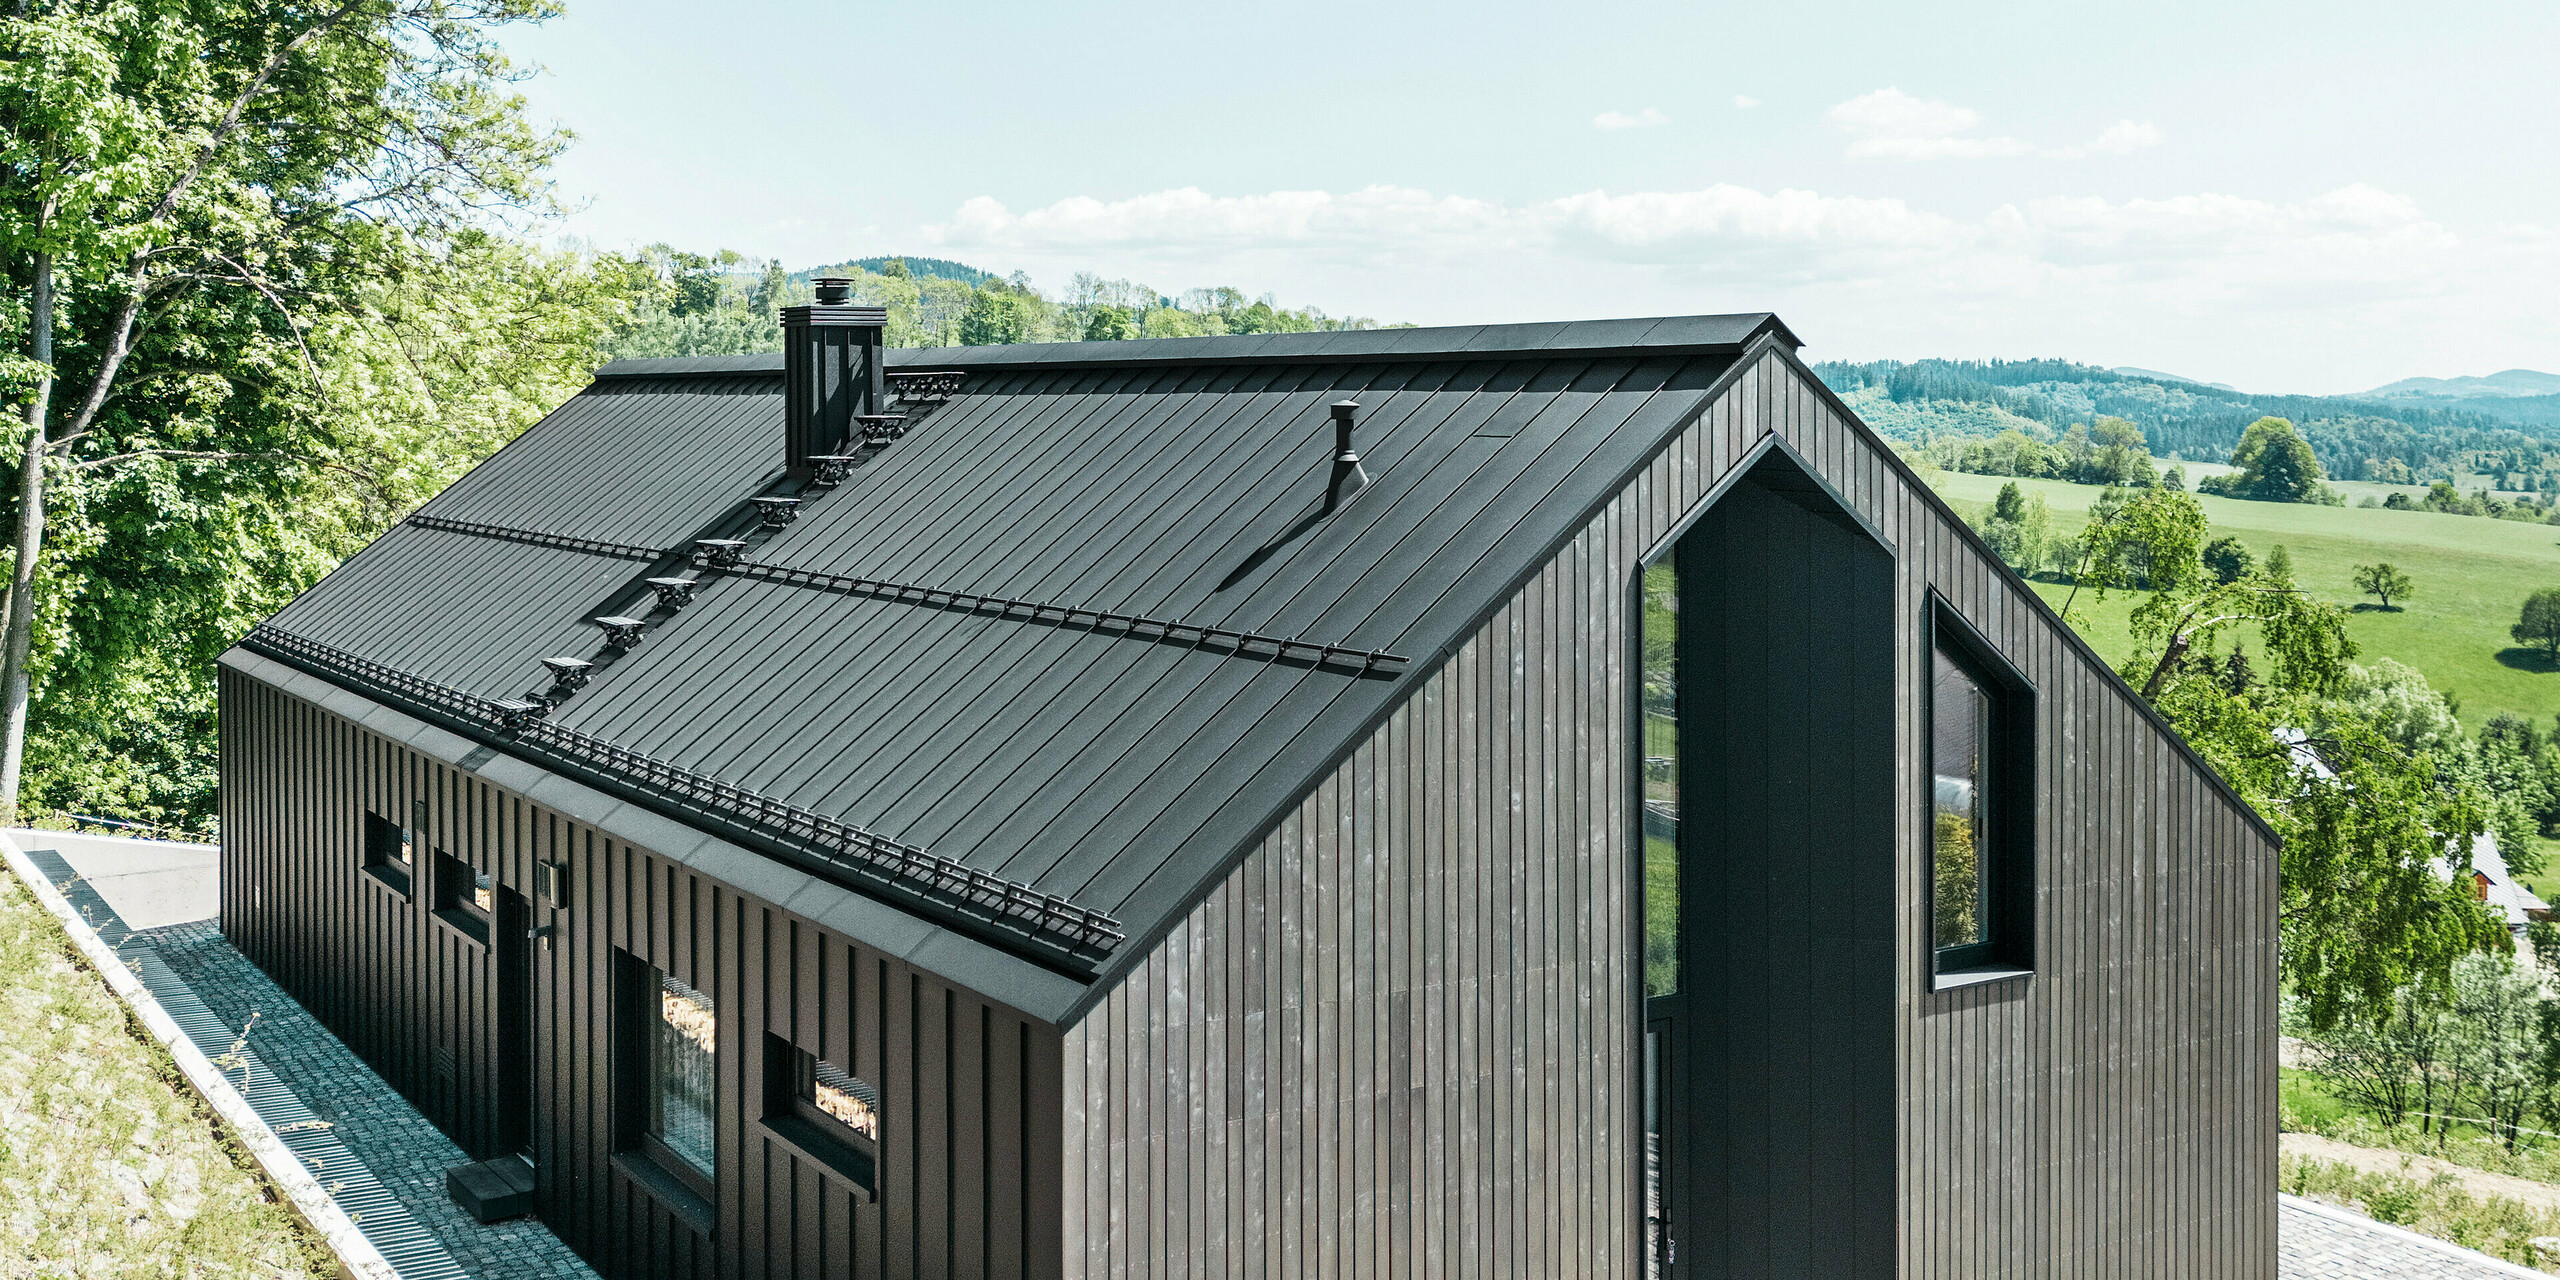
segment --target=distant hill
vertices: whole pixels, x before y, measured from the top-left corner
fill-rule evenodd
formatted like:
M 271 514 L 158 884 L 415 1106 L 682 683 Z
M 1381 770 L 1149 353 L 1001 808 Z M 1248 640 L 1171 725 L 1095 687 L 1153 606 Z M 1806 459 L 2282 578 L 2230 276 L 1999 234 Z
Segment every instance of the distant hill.
M 2513 369 L 2490 375 L 2447 378 L 2417 377 L 2403 379 L 2364 393 L 2370 396 L 2390 398 L 2434 398 L 2463 400 L 2560 396 L 2560 375 L 2524 369 Z
M 2207 382 L 2178 375 L 2131 366 L 2117 366 L 2111 372 L 2130 376 L 2147 378 L 2165 382 L 2183 383 L 2227 390 L 2236 390 L 2228 384 Z
M 877 273 L 883 271 L 892 260 L 903 260 L 910 274 L 917 277 L 949 279 L 973 286 L 998 278 L 997 274 L 954 261 L 928 257 L 909 256 L 901 258 L 891 255 L 863 259 L 791 273 L 789 278 L 795 282 L 806 283 L 821 275 L 836 273 L 849 266 Z
M 2125 418 L 2140 427 L 2155 455 L 2216 462 L 2226 459 L 2249 423 L 2266 416 L 2286 418 L 2300 426 L 2331 478 L 2406 483 L 2500 471 L 2529 480 L 2560 469 L 2560 397 L 2506 398 L 2260 395 L 2149 372 L 2131 372 L 2056 360 L 1932 361 L 1817 364 L 1816 372 L 1875 428 L 1903 440 L 1988 437 L 2009 428 L 2055 435 L 2101 416 Z

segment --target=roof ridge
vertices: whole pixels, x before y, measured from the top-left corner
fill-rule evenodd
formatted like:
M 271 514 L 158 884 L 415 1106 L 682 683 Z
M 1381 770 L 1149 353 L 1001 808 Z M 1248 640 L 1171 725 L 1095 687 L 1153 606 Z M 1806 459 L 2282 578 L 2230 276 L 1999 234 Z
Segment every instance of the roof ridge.
M 1344 330 L 1083 342 L 887 349 L 891 366 L 1094 368 L 1180 363 L 1186 365 L 1361 362 L 1377 360 L 1561 358 L 1602 354 L 1735 354 L 1767 334 L 1793 349 L 1802 343 L 1774 312 L 1739 313 L 1511 324 Z M 615 360 L 596 371 L 596 378 L 661 377 L 779 374 L 783 366 L 780 352 L 745 355 Z

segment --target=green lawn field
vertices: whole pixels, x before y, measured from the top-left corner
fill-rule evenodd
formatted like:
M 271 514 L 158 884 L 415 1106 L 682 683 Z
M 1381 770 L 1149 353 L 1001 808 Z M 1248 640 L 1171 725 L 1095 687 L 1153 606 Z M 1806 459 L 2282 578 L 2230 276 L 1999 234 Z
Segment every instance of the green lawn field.
M 2412 576 L 2417 591 L 2400 610 L 2361 609 L 2352 615 L 2350 631 L 2366 658 L 2389 657 L 2413 666 L 2457 699 L 2463 723 L 2474 729 L 2501 710 L 2520 713 L 2550 729 L 2560 711 L 2560 670 L 2509 638 L 2522 602 L 2535 589 L 2560 586 L 2560 526 L 2415 511 L 2273 503 L 2202 497 L 2214 536 L 2235 535 L 2261 559 L 2278 543 L 2289 549 L 2298 581 L 2316 596 L 2349 606 L 2372 603 L 2351 585 L 2354 566 L 2386 560 Z M 2056 535 L 2075 532 L 2101 489 L 2055 481 L 2020 480 L 2022 490 L 2043 496 L 2053 512 Z M 2085 591 L 2080 602 L 2090 619 L 2089 641 L 2113 662 L 2127 654 L 2126 619 L 2133 601 L 2121 594 L 2092 609 Z M 1945 472 L 1936 477 L 1940 493 L 1970 517 L 1978 519 L 2007 478 Z M 2069 584 L 2039 579 L 2036 589 L 2057 607 L 2071 591 Z

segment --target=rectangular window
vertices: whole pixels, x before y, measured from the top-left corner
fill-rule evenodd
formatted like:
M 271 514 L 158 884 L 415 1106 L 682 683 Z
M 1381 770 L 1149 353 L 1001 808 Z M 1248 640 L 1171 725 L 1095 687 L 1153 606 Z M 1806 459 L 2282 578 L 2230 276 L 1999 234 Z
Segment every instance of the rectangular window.
M 779 1036 L 766 1036 L 765 1127 L 805 1157 L 845 1180 L 865 1196 L 876 1194 L 875 1174 L 881 1129 L 880 1093 L 873 1085 Z
M 362 866 L 366 873 L 405 897 L 410 893 L 412 869 L 411 834 L 408 830 L 377 814 L 368 811 L 364 816 Z
M 492 883 L 488 875 L 478 871 L 465 861 L 442 850 L 433 850 L 433 901 L 436 916 L 484 946 L 488 943 L 491 919 Z
M 617 1164 L 683 1217 L 706 1229 L 715 1215 L 718 1019 L 711 996 L 628 953 L 615 954 L 615 1055 Z
M 1942 648 L 1935 653 L 1932 693 L 1933 873 L 1933 938 L 1942 963 L 1960 961 L 1956 954 L 1978 947 L 1986 941 L 1986 883 L 1981 862 L 1980 838 L 1986 831 L 1986 761 L 1983 749 L 1989 718 L 1989 698 L 1981 686 Z
M 2022 973 L 2032 966 L 2033 691 L 1949 606 L 1933 599 L 1929 722 L 1930 929 L 1934 971 L 1943 987 L 1950 979 L 1987 978 Z
M 1645 927 L 1644 980 L 1647 997 L 1672 995 L 1678 987 L 1680 898 L 1679 891 L 1680 748 L 1677 689 L 1678 581 L 1674 563 L 1669 557 L 1645 568 L 1642 578 L 1642 781 L 1641 816 L 1644 851 L 1642 895 Z

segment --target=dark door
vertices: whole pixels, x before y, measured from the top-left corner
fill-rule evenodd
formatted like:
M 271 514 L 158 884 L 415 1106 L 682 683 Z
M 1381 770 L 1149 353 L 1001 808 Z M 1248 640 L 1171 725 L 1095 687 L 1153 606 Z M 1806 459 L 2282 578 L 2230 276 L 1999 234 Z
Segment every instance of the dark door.
M 519 1154 L 532 1159 L 534 1127 L 533 975 L 532 912 L 524 896 L 503 887 L 497 891 L 496 936 L 493 947 L 496 961 L 495 1067 L 497 1088 L 495 1145 L 499 1154 Z
M 1650 1276 L 1660 1280 L 1790 1280 L 1890 1274 L 1899 1209 L 1894 1136 L 1895 609 L 1892 555 L 1781 454 L 1771 456 L 1705 515 L 1644 578 L 1643 757 L 1646 1210 Z

